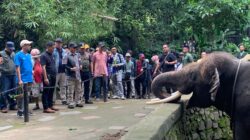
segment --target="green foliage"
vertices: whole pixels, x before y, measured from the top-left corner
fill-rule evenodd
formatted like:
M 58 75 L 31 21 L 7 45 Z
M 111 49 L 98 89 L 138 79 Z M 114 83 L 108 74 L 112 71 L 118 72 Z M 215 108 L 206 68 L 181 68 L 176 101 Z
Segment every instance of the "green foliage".
M 250 53 L 250 38 L 249 37 L 245 37 L 244 39 L 243 37 L 243 42 L 242 42 L 248 53 Z
M 215 0 L 211 1 L 203 0 L 190 0 L 186 1 L 176 0 L 170 0 L 152 1 L 146 0 L 126 0 L 121 7 L 121 11 L 117 13 L 117 17 L 122 18 L 121 21 L 117 27 L 116 35 L 121 38 L 122 46 L 128 47 L 140 50 L 150 54 L 160 52 L 163 43 L 168 42 L 175 46 L 174 48 L 179 48 L 183 43 L 183 42 L 191 39 L 196 41 L 197 45 L 196 51 L 209 50 L 213 51 L 218 50 L 228 51 L 227 47 L 228 43 L 232 42 L 237 44 L 241 42 L 243 37 L 246 36 L 246 30 L 248 27 L 250 19 L 249 8 L 250 1 L 246 0 Z
M 81 41 L 88 42 L 93 46 L 97 40 L 103 40 L 107 42 L 109 46 L 114 45 L 118 46 L 122 50 L 132 49 L 138 53 L 143 52 L 148 56 L 155 54 L 160 54 L 162 43 L 170 43 L 172 50 L 180 51 L 184 41 L 193 40 L 196 42 L 196 52 L 200 52 L 206 50 L 220 50 L 232 52 L 238 51 L 233 44 L 237 45 L 242 42 L 247 42 L 247 31 L 250 27 L 250 0 L 189 0 L 185 1 L 179 0 L 161 0 L 157 1 L 145 0 L 76 0 L 6 0 L 0 2 L 0 43 L 9 40 L 14 40 L 17 44 L 22 38 L 27 38 L 34 41 L 36 46 L 42 46 L 48 40 L 52 40 L 58 37 L 62 37 L 67 41 Z
M 99 36 L 103 36 L 109 34 L 113 29 L 113 22 L 98 17 L 97 14 L 108 14 L 105 0 L 100 0 L 96 1 L 88 0 L 83 1 L 79 0 L 72 1 L 70 0 L 35 0 L 31 1 L 27 0 L 6 0 L 0 5 L 3 12 L 1 18 L 6 31 L 6 35 L 5 39 L 9 39 L 19 41 L 24 38 L 28 38 L 35 41 L 38 46 L 42 46 L 46 40 L 51 40 L 57 37 L 61 37 L 68 41 L 78 41 L 82 40 L 84 41 L 88 41 Z

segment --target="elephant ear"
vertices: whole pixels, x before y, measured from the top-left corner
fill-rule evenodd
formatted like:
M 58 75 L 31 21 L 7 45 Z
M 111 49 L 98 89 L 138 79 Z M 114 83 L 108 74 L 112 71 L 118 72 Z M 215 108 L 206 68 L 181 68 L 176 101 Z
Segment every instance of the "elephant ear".
M 219 72 L 218 72 L 217 68 L 215 68 L 214 73 L 210 82 L 211 87 L 209 91 L 209 92 L 211 96 L 211 100 L 214 101 L 215 101 L 216 95 L 219 88 L 220 84 Z

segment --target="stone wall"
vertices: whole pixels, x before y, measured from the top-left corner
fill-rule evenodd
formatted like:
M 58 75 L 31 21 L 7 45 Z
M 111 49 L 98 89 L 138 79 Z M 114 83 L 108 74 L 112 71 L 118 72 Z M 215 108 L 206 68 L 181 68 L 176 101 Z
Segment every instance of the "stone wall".
M 230 121 L 228 116 L 223 112 L 218 110 L 214 107 L 210 107 L 210 108 L 203 109 L 199 108 L 194 108 L 186 110 L 185 110 L 183 115 L 181 119 L 171 128 L 169 132 L 167 132 L 166 137 L 163 139 L 170 140 L 231 140 L 232 138 L 232 132 L 230 129 Z
M 165 104 L 157 105 L 156 109 L 153 111 L 141 121 L 133 126 L 134 127 L 129 128 L 128 132 L 120 140 L 232 140 L 232 132 L 230 129 L 230 121 L 228 116 L 224 113 L 218 110 L 214 107 L 203 109 L 199 108 L 185 109 L 186 102 L 181 102 L 178 104 Z

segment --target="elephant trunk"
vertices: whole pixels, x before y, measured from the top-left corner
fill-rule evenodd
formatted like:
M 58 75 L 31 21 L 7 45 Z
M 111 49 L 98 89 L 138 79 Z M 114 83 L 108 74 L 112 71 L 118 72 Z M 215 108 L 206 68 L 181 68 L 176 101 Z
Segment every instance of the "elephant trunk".
M 177 86 L 181 83 L 179 83 L 179 79 L 182 77 L 180 72 L 174 71 L 176 72 L 169 72 L 163 73 L 157 76 L 153 81 L 151 87 L 153 94 L 158 98 L 163 99 L 168 97 L 162 92 L 162 87 L 166 86 L 170 88 L 174 88 L 179 87 Z

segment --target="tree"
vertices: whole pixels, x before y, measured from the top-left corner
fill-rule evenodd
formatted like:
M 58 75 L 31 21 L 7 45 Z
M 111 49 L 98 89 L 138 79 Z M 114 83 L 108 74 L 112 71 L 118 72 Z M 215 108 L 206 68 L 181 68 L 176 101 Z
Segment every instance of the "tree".
M 1 21 L 3 21 L 0 25 L 4 25 L 4 32 L 3 41 L 10 40 L 14 40 L 17 42 L 24 38 L 34 40 L 37 46 L 41 46 L 48 40 L 52 40 L 57 37 L 61 37 L 68 41 L 70 40 L 75 41 L 80 41 L 80 40 L 88 42 L 90 39 L 95 38 L 109 34 L 113 29 L 113 23 L 106 19 L 95 16 L 97 14 L 108 15 L 107 11 L 106 2 L 105 0 L 100 0 L 96 1 L 88 0 L 83 1 L 79 0 L 72 1 L 70 0 L 35 0 L 31 1 L 27 0 L 7 0 L 1 3 L 1 12 L 4 14 L 1 14 Z

